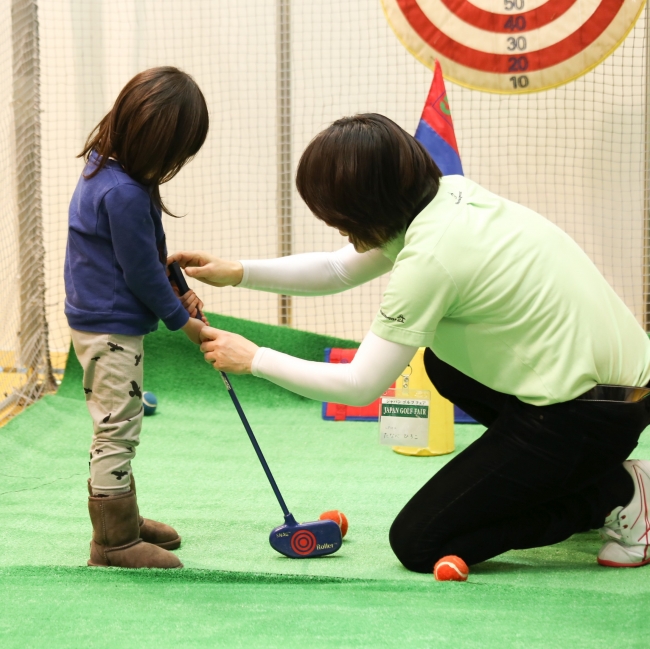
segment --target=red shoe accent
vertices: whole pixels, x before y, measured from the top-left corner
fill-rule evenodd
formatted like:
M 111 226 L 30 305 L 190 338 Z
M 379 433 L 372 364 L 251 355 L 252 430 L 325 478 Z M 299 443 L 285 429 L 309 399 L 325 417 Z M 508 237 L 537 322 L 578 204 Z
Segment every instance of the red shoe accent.
M 636 540 L 639 542 L 645 537 L 646 544 L 649 544 L 650 521 L 647 495 L 643 486 L 643 481 L 639 474 L 637 467 L 634 465 L 634 470 L 638 488 L 642 495 L 642 504 L 643 506 L 636 521 L 634 521 L 633 526 L 636 525 L 643 512 L 646 531 Z
M 605 560 L 598 558 L 597 560 L 600 565 L 608 567 L 629 568 L 641 567 L 645 565 L 650 564 L 650 558 L 648 558 L 643 561 L 639 563 L 618 563 L 611 561 Z

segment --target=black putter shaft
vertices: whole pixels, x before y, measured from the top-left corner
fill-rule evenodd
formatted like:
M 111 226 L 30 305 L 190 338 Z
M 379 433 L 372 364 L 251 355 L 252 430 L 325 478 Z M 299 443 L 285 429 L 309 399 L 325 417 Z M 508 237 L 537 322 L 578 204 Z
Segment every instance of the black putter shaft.
M 261 450 L 229 379 L 225 372 L 220 371 L 224 383 L 246 431 L 278 501 L 286 518 L 291 516 L 263 454 Z M 190 290 L 178 262 L 174 262 L 169 265 L 170 276 L 170 280 L 175 283 L 182 296 Z M 202 312 L 197 308 L 196 319 L 202 319 Z

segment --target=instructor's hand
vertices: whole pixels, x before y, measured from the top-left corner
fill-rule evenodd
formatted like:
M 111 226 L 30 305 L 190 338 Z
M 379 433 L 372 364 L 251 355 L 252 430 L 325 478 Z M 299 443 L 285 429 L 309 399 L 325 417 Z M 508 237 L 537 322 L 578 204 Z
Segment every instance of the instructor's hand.
M 201 251 L 193 251 L 189 252 L 178 252 L 168 257 L 167 264 L 177 261 L 188 277 L 194 278 L 202 282 L 216 287 L 235 286 L 241 282 L 243 277 L 243 267 L 240 262 L 224 260 Z
M 247 339 L 237 334 L 205 326 L 201 331 L 201 337 L 202 343 L 200 348 L 207 362 L 213 365 L 215 369 L 236 374 L 242 374 L 251 373 L 251 367 L 253 359 L 259 347 Z

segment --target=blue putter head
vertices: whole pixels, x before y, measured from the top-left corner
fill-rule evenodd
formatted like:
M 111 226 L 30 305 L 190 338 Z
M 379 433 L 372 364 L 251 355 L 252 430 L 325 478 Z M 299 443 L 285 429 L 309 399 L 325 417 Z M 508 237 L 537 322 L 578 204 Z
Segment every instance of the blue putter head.
M 331 520 L 321 520 L 304 523 L 297 523 L 292 514 L 288 514 L 285 518 L 285 524 L 273 529 L 269 538 L 270 545 L 278 552 L 290 558 L 309 558 L 331 554 L 335 552 L 341 547 L 342 541 L 341 531 L 337 523 Z

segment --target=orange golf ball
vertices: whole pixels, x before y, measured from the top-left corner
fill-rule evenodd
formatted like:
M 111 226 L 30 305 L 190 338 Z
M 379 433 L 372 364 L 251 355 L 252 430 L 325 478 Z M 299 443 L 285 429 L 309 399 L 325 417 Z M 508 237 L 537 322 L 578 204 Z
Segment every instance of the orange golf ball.
M 337 510 L 332 510 L 324 512 L 320 515 L 319 520 L 325 520 L 327 519 L 332 520 L 338 524 L 341 531 L 342 537 L 345 537 L 348 529 L 348 521 L 346 516 L 341 512 Z
M 435 565 L 433 571 L 435 579 L 439 581 L 466 581 L 469 574 L 469 569 L 465 562 L 460 558 L 453 555 L 442 557 Z

